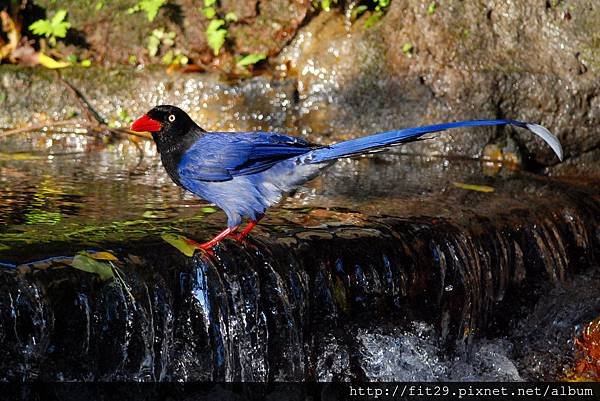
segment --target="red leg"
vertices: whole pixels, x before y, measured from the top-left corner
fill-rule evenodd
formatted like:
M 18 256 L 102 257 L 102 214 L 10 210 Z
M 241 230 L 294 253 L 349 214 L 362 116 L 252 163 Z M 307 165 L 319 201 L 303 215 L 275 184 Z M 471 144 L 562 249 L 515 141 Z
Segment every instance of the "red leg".
M 226 237 L 236 231 L 239 226 L 234 226 L 236 227 L 226 229 L 209 241 L 201 244 L 197 242 L 190 239 L 185 240 L 187 243 L 200 249 L 207 251 L 211 251 L 214 246 L 216 245 Z
M 232 235 L 231 236 L 235 239 L 239 241 L 244 239 L 250 232 L 259 222 L 264 216 L 265 215 L 261 215 L 255 220 L 251 220 L 248 224 L 240 234 Z

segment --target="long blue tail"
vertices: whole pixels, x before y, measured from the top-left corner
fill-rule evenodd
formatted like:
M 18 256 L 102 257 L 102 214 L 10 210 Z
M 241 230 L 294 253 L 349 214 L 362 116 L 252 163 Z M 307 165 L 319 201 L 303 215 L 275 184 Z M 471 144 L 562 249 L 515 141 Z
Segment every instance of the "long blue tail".
M 562 162 L 563 154 L 561 145 L 558 139 L 544 127 L 540 125 L 511 120 L 473 120 L 447 123 L 418 127 L 409 128 L 381 133 L 342 142 L 326 147 L 317 149 L 307 154 L 303 159 L 308 163 L 318 163 L 341 158 L 354 156 L 384 148 L 418 140 L 424 134 L 442 131 L 454 128 L 465 127 L 499 125 L 512 125 L 527 129 L 542 138 L 553 150 Z

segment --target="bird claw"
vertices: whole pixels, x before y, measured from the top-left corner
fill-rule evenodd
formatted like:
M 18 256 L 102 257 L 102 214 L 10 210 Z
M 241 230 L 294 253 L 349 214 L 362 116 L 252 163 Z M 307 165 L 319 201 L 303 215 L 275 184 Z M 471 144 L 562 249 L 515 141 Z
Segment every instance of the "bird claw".
M 243 242 L 245 241 L 247 236 L 246 235 L 238 234 L 232 234 L 231 233 L 230 238 L 238 242 Z
M 211 241 L 204 243 L 199 243 L 195 241 L 190 239 L 186 239 L 186 243 L 197 250 L 203 253 L 205 253 L 211 256 L 214 256 L 214 252 L 213 247 L 217 245 Z

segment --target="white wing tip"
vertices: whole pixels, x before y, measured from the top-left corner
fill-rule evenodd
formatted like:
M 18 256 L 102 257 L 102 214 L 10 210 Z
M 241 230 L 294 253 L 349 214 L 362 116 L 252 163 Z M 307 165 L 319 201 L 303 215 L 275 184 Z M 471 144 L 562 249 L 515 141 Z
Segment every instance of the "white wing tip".
M 549 130 L 542 126 L 537 124 L 530 123 L 526 123 L 526 127 L 532 132 L 537 135 L 541 138 L 550 146 L 557 156 L 562 163 L 563 160 L 563 150 L 560 142 L 556 136 L 552 134 Z

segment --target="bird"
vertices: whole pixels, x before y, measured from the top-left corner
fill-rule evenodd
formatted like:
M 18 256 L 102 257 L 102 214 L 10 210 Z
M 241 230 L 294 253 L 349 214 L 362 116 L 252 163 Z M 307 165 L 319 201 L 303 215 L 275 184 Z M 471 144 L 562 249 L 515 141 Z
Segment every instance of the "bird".
M 263 217 L 269 207 L 281 201 L 283 197 L 317 176 L 325 169 L 340 159 L 359 156 L 424 139 L 423 135 L 455 128 L 510 125 L 526 129 L 543 139 L 562 162 L 563 151 L 559 140 L 543 126 L 514 120 L 475 120 L 452 122 L 394 130 L 348 140 L 330 145 L 315 144 L 301 138 L 273 132 L 210 132 L 203 129 L 182 109 L 171 105 L 157 105 L 132 123 L 131 130 L 138 132 L 150 132 L 155 143 L 165 170 L 175 184 L 222 209 L 227 217 L 227 228 L 207 242 L 201 243 L 188 239 L 188 244 L 198 249 L 212 252 L 212 248 L 228 236 L 238 240 L 244 239 Z M 241 233 L 235 234 L 245 218 L 249 221 Z

